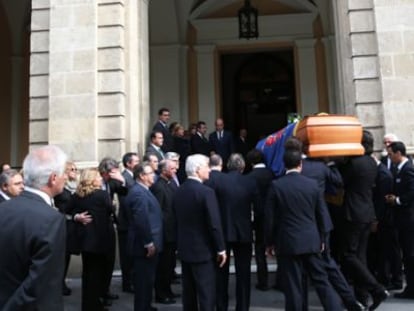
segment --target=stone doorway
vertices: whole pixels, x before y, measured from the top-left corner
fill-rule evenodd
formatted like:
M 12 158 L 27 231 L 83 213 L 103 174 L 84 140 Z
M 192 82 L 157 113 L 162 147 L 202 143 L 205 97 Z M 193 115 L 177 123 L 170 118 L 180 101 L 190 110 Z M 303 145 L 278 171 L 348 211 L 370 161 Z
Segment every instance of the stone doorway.
M 248 132 L 248 141 L 251 148 L 261 138 L 287 125 L 288 114 L 297 112 L 295 81 L 295 73 L 293 49 L 287 48 L 282 50 L 265 52 L 233 54 L 225 54 L 221 56 L 222 106 L 222 113 L 228 127 L 236 136 L 240 128 L 246 128 Z

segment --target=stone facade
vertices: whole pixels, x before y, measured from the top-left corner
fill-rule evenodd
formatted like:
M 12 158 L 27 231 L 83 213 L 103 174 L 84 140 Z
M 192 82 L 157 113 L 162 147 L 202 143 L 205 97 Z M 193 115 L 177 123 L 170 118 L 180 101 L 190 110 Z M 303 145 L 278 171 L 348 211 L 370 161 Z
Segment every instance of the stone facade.
M 159 106 L 150 106 L 148 0 L 32 0 L 30 88 L 30 146 L 50 143 L 62 146 L 75 161 L 89 165 L 108 155 L 118 158 L 126 151 L 135 150 L 142 153 L 149 128 L 154 120 L 149 118 Z M 323 41 L 327 47 L 328 57 L 334 65 L 327 69 L 335 81 L 328 81 L 330 90 L 331 112 L 351 114 L 356 114 L 366 128 L 375 134 L 377 149 L 381 149 L 381 137 L 386 132 L 396 133 L 408 145 L 414 145 L 414 126 L 412 109 L 414 77 L 414 2 L 405 0 L 347 0 L 332 2 L 332 17 L 336 34 L 326 36 Z M 152 67 L 153 73 L 164 73 L 166 68 L 172 69 L 162 79 L 176 88 L 175 93 L 152 93 L 155 102 L 175 98 L 177 105 L 173 110 L 183 122 L 189 121 L 189 110 L 198 111 L 198 116 L 212 124 L 217 113 L 209 107 L 216 101 L 214 67 L 216 47 L 213 35 L 202 31 L 210 31 L 211 27 L 202 27 L 203 20 L 196 24 L 199 38 L 194 50 L 197 56 L 196 68 L 198 84 L 196 109 L 189 106 L 187 83 L 177 83 L 179 79 L 187 79 L 187 45 L 177 45 L 153 46 L 151 50 L 156 61 Z M 304 113 L 313 112 L 317 107 L 315 64 L 311 68 L 306 60 L 315 58 L 314 41 L 311 37 L 292 41 L 298 50 L 299 64 L 302 71 L 300 85 L 302 101 L 311 101 L 300 105 Z M 221 30 L 221 36 L 234 35 Z M 270 22 L 268 17 L 263 17 L 264 21 Z M 305 67 L 313 70 L 304 71 Z

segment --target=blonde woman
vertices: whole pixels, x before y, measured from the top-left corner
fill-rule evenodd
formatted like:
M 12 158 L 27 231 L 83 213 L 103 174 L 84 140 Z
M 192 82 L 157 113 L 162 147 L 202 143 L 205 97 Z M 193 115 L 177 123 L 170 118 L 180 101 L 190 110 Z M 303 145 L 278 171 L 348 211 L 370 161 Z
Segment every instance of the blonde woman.
M 102 298 L 106 292 L 104 276 L 106 269 L 108 251 L 110 246 L 114 241 L 114 233 L 112 217 L 112 206 L 109 194 L 102 189 L 102 178 L 97 169 L 87 169 L 82 172 L 78 186 L 72 200 L 74 215 L 80 214 L 86 212 L 92 217 L 92 222 L 81 227 L 81 232 L 80 236 L 81 244 L 81 251 L 83 267 L 82 278 L 82 310 L 87 311 L 104 310 L 104 306 Z

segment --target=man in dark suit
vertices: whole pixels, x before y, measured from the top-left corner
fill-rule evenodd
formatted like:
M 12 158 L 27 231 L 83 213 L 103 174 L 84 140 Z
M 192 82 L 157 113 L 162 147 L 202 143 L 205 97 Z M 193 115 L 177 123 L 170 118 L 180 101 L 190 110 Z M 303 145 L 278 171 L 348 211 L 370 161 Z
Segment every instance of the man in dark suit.
M 45 146 L 31 151 L 24 161 L 23 167 L 26 189 L 19 196 L 1 204 L 0 230 L 0 248 L 2 252 L 0 259 L 0 310 L 28 310 L 59 311 L 64 309 L 62 295 L 62 281 L 65 262 L 65 241 L 66 225 L 64 216 L 57 211 L 52 205 L 52 197 L 62 192 L 66 178 L 65 170 L 66 156 L 57 146 Z
M 115 193 L 119 196 L 124 196 L 128 193 L 128 189 L 126 185 L 125 180 L 120 171 L 118 163 L 115 159 L 108 157 L 104 157 L 100 162 L 98 168 L 99 172 L 103 178 L 103 182 L 102 184 L 103 190 L 107 191 L 110 196 L 112 202 L 113 202 Z M 112 304 L 111 300 L 119 299 L 119 296 L 117 294 L 111 293 L 110 288 L 113 271 L 114 267 L 115 259 L 115 240 L 113 239 L 108 251 L 106 258 L 105 288 L 107 288 L 105 296 L 103 297 L 104 301 L 104 305 L 108 306 Z M 115 207 L 113 207 L 112 216 L 115 224 L 117 224 L 117 218 L 115 214 Z M 116 229 L 112 228 L 113 232 Z
M 226 174 L 222 174 L 222 178 L 216 180 L 212 186 L 215 191 L 218 200 L 226 246 L 227 257 L 233 250 L 236 272 L 236 310 L 248 310 L 250 305 L 250 265 L 252 253 L 252 226 L 251 217 L 252 205 L 257 195 L 257 190 L 255 180 L 250 177 L 242 175 L 245 165 L 243 157 L 239 154 L 232 154 L 229 159 L 227 165 L 229 172 Z M 217 279 L 217 311 L 228 311 L 228 292 L 229 270 L 229 261 L 222 269 L 218 270 Z
M 258 196 L 255 201 L 254 210 L 254 223 L 255 239 L 254 243 L 255 251 L 255 257 L 257 268 L 257 281 L 256 288 L 265 292 L 268 288 L 268 270 L 266 256 L 266 247 L 264 239 L 265 205 L 265 201 L 267 197 L 268 190 L 274 177 L 272 171 L 267 168 L 264 163 L 263 153 L 257 149 L 253 149 L 247 153 L 246 159 L 253 169 L 248 175 L 256 181 L 258 192 Z
M 373 302 L 369 309 L 374 310 L 383 301 L 387 298 L 389 294 L 370 272 L 367 266 L 367 246 L 371 225 L 376 219 L 374 207 L 372 199 L 372 192 L 375 182 L 377 174 L 377 166 L 375 160 L 371 157 L 374 142 L 372 134 L 368 131 L 364 131 L 362 141 L 365 151 L 364 156 L 356 156 L 349 159 L 348 163 L 343 166 L 341 171 L 343 178 L 345 192 L 343 208 L 344 238 L 342 265 L 345 275 L 354 281 L 354 286 L 357 299 L 365 305 L 368 303 L 368 293 L 372 295 Z
M 173 178 L 177 171 L 177 162 L 170 160 L 162 160 L 159 165 L 160 175 L 158 179 L 150 189 L 159 202 L 162 211 L 163 223 L 163 252 L 160 254 L 156 273 L 155 284 L 156 302 L 164 304 L 170 304 L 175 303 L 174 295 L 171 289 L 171 285 L 173 280 L 173 275 L 175 264 L 176 238 L 175 221 L 172 208 L 174 194 L 178 187 Z
M 216 300 L 216 259 L 219 263 L 219 267 L 223 266 L 227 259 L 216 196 L 213 190 L 203 184 L 209 177 L 210 170 L 208 164 L 208 158 L 203 155 L 197 154 L 188 157 L 186 161 L 186 171 L 188 178 L 178 189 L 174 198 L 173 205 L 177 226 L 177 251 L 182 263 L 183 311 L 214 311 Z
M 150 143 L 147 147 L 145 153 L 146 154 L 155 154 L 157 157 L 159 162 L 164 159 L 165 159 L 165 155 L 162 149 L 164 138 L 163 133 L 160 131 L 152 131 L 150 135 Z
M 220 155 L 223 161 L 224 165 L 224 169 L 226 172 L 226 164 L 229 157 L 234 151 L 234 146 L 233 137 L 230 131 L 224 130 L 224 123 L 222 118 L 218 118 L 215 123 L 216 130 L 209 135 L 209 141 L 211 145 L 214 152 Z
M 118 243 L 120 264 L 122 276 L 122 290 L 125 292 L 133 292 L 132 280 L 133 262 L 127 251 L 127 244 L 129 223 L 132 216 L 131 212 L 125 202 L 125 195 L 119 195 L 119 204 L 117 229 L 118 235 Z M 122 161 L 124 168 L 122 175 L 124 177 L 126 188 L 131 188 L 135 183 L 133 176 L 133 170 L 135 166 L 139 164 L 139 158 L 136 152 L 129 152 L 123 155 Z
M 247 131 L 245 128 L 241 128 L 239 132 L 239 136 L 235 138 L 235 152 L 238 153 L 242 154 L 244 158 L 246 156 L 249 150 L 249 148 L 247 140 Z
M 386 202 L 393 205 L 395 225 L 398 229 L 399 240 L 403 255 L 404 270 L 406 278 L 406 287 L 402 293 L 395 294 L 395 298 L 410 299 L 414 299 L 414 241 L 413 237 L 414 233 L 414 170 L 412 161 L 408 159 L 405 146 L 402 142 L 394 142 L 390 144 L 390 157 L 392 161 L 397 167 L 397 172 L 394 181 L 394 189 L 393 193 L 386 196 Z
M 268 245 L 274 245 L 280 267 L 282 283 L 285 297 L 285 310 L 302 310 L 303 306 L 304 294 L 302 287 L 302 274 L 306 271 L 314 284 L 320 300 L 325 310 L 342 310 L 341 305 L 329 281 L 320 253 L 324 250 L 325 236 L 328 231 L 323 209 L 323 201 L 319 187 L 315 181 L 300 174 L 302 167 L 302 154 L 300 150 L 286 149 L 283 158 L 286 169 L 286 174 L 272 183 L 266 205 L 267 220 L 266 229 L 266 240 Z
M 23 178 L 21 174 L 15 170 L 11 169 L 5 171 L 0 174 L 0 203 L 4 201 L 8 200 L 13 197 L 19 196 L 24 189 L 24 185 Z
M 148 311 L 154 309 L 151 305 L 153 287 L 155 278 L 156 268 L 159 253 L 162 252 L 163 237 L 162 220 L 162 212 L 157 200 L 148 188 L 153 185 L 154 179 L 154 173 L 151 167 L 148 163 L 144 162 L 134 168 L 134 177 L 137 182 L 130 190 L 126 198 L 126 203 L 131 210 L 132 216 L 128 233 L 128 249 L 134 261 L 135 280 L 134 285 L 135 290 L 134 311 Z
M 209 157 L 212 151 L 212 148 L 208 140 L 205 136 L 207 131 L 207 127 L 205 122 L 201 121 L 197 122 L 196 134 L 192 135 L 190 139 L 191 153 L 194 154 L 202 154 L 208 157 Z
M 174 147 L 173 146 L 173 138 L 169 130 L 168 123 L 170 119 L 170 112 L 168 108 L 161 108 L 158 112 L 158 120 L 153 127 L 152 131 L 156 132 L 160 132 L 164 135 L 163 136 L 164 139 L 161 147 L 163 152 L 166 153 L 172 151 L 173 151 Z

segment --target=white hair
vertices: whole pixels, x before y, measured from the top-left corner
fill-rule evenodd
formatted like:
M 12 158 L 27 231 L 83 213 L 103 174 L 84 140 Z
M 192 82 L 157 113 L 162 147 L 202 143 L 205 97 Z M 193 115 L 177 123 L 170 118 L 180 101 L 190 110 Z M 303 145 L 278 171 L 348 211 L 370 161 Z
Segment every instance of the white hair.
M 185 169 L 187 176 L 197 176 L 197 172 L 200 167 L 204 165 L 208 165 L 210 159 L 206 156 L 201 154 L 195 154 L 187 157 L 185 167 Z
M 47 185 L 51 174 L 63 175 L 67 159 L 66 155 L 60 148 L 56 146 L 48 145 L 33 150 L 28 154 L 24 160 L 23 165 L 23 172 L 25 185 L 36 189 L 40 189 L 46 185 Z
M 383 138 L 386 139 L 388 139 L 393 142 L 398 141 L 399 141 L 398 137 L 396 137 L 398 136 L 392 133 L 388 133 L 386 134 L 385 134 Z

